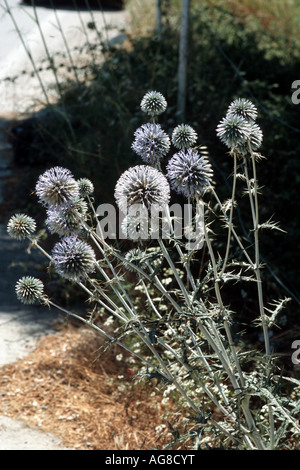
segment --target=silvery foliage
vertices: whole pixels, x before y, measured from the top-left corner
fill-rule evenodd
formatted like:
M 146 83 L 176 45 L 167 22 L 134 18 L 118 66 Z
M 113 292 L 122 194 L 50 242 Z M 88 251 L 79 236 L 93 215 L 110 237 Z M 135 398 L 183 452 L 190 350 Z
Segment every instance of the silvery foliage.
M 168 204 L 174 188 L 183 198 L 187 197 L 194 210 L 200 200 L 206 208 L 203 230 L 205 241 L 204 249 L 187 251 L 183 242 L 170 230 L 168 239 L 144 240 L 139 237 L 120 246 L 105 240 L 97 230 L 97 215 L 92 198 L 93 184 L 85 179 L 76 180 L 70 170 L 58 167 L 46 171 L 37 182 L 36 195 L 46 211 L 49 229 L 60 238 L 49 255 L 43 247 L 33 218 L 18 213 L 8 224 L 8 234 L 17 239 L 28 238 L 33 246 L 41 250 L 59 275 L 81 287 L 92 304 L 86 318 L 59 306 L 48 297 L 41 281 L 30 276 L 23 277 L 16 285 L 16 294 L 23 303 L 39 302 L 61 310 L 92 328 L 107 339 L 107 344 L 116 344 L 136 361 L 137 378 L 147 378 L 163 388 L 164 400 L 172 393 L 186 416 L 185 435 L 173 428 L 174 443 L 197 449 L 288 449 L 290 436 L 299 437 L 299 403 L 296 392 L 288 396 L 283 385 L 287 382 L 299 389 L 299 382 L 294 377 L 283 377 L 271 352 L 269 341 L 270 332 L 288 299 L 277 300 L 267 308 L 264 301 L 258 234 L 261 228 L 278 229 L 273 222 L 260 223 L 258 211 L 256 165 L 261 158 L 257 151 L 262 142 L 262 133 L 256 121 L 258 111 L 249 100 L 239 99 L 229 105 L 227 114 L 217 127 L 217 135 L 230 151 L 234 164 L 232 192 L 227 201 L 221 202 L 214 187 L 213 172 L 207 149 L 202 144 L 195 147 L 196 139 L 194 131 L 187 125 L 178 126 L 171 139 L 174 147 L 168 160 L 165 150 L 151 159 L 153 165 L 138 165 L 125 171 L 120 177 L 115 190 L 116 201 L 121 210 L 138 201 L 147 211 L 153 202 Z M 236 314 L 222 300 L 226 286 L 243 280 L 243 291 L 248 282 L 257 289 L 258 299 L 257 325 L 263 332 L 265 351 L 248 350 L 239 330 L 237 337 Z M 232 223 L 238 200 L 235 188 L 237 178 L 245 184 L 251 207 L 253 224 L 249 231 L 255 251 L 254 256 L 238 233 L 240 229 Z M 156 126 L 158 117 L 167 107 L 166 99 L 156 91 L 145 94 L 140 107 Z M 213 232 L 213 226 L 220 218 L 227 234 L 227 244 L 223 254 Z M 100 326 L 99 317 L 114 320 L 115 336 Z M 123 229 L 130 225 L 130 220 L 125 218 Z M 169 213 L 168 224 L 176 223 Z M 64 206 L 69 216 L 64 220 Z M 147 125 L 147 130 L 159 128 Z M 192 211 L 190 225 L 196 213 Z M 161 168 L 166 165 L 166 176 Z

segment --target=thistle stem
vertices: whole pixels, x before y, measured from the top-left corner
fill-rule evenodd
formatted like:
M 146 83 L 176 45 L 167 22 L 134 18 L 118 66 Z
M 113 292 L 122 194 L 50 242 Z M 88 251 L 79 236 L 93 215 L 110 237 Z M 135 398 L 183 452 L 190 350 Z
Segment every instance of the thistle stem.
M 271 357 L 268 325 L 264 309 L 263 293 L 262 288 L 262 283 L 260 269 L 260 264 L 259 231 L 259 219 L 258 196 L 258 191 L 255 156 L 249 141 L 249 148 L 251 157 L 253 177 L 253 188 L 254 198 L 253 196 L 249 178 L 246 158 L 244 158 L 244 165 L 251 208 L 253 221 L 254 238 L 255 248 L 255 272 L 257 283 L 258 300 L 264 338 L 265 348 L 265 352 L 269 361 Z M 269 403 L 268 407 L 269 413 L 270 435 L 270 445 L 273 449 L 275 439 L 274 418 L 273 407 Z M 268 365 L 268 371 L 269 369 L 269 363 Z
M 264 306 L 263 297 L 261 276 L 260 269 L 260 259 L 259 238 L 258 234 L 259 228 L 258 194 L 257 181 L 255 159 L 252 149 L 251 150 L 251 156 L 253 172 L 253 188 L 251 187 L 246 158 L 244 158 L 244 169 L 246 178 L 251 210 L 253 222 L 253 226 L 255 249 L 255 262 L 254 269 L 257 281 L 257 286 L 259 306 L 260 315 L 262 323 L 263 332 L 265 345 L 265 351 L 268 357 L 270 354 L 270 348 L 268 328 L 266 317 L 264 310 Z
M 232 228 L 233 213 L 235 197 L 236 188 L 236 184 L 237 162 L 237 157 L 235 151 L 233 154 L 234 161 L 233 180 L 232 189 L 231 204 L 229 217 L 228 226 L 228 234 L 226 250 L 222 269 L 220 273 L 221 278 L 224 273 L 227 265 L 229 254 L 231 242 Z

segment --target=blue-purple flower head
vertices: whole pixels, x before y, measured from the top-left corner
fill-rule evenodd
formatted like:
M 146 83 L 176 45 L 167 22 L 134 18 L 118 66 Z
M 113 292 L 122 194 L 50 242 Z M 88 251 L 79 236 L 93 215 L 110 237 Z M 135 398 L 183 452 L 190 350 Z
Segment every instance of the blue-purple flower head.
M 217 127 L 217 134 L 221 141 L 232 151 L 234 151 L 243 156 L 247 155 L 251 151 L 257 151 L 261 146 L 263 138 L 263 134 L 259 126 L 255 122 L 257 115 L 257 109 L 251 101 L 246 99 L 237 99 L 230 104 L 226 116 L 221 121 Z
M 25 304 L 33 304 L 37 301 L 42 299 L 44 292 L 44 286 L 41 280 L 31 276 L 24 276 L 16 283 L 15 289 L 18 300 Z
M 35 190 L 40 202 L 46 206 L 58 206 L 79 196 L 79 187 L 71 172 L 67 169 L 58 166 L 50 169 L 43 173 L 38 179 Z
M 172 189 L 188 198 L 194 198 L 201 197 L 212 184 L 213 171 L 207 156 L 207 152 L 202 147 L 202 153 L 192 149 L 182 150 L 174 155 L 169 161 L 167 167 L 167 175 Z
M 95 253 L 90 245 L 76 236 L 73 235 L 62 239 L 61 241 L 56 243 L 52 251 L 52 258 L 56 272 L 64 278 L 73 281 L 82 281 L 90 273 L 94 271 L 96 260 Z
M 16 214 L 11 217 L 7 225 L 7 231 L 9 235 L 13 238 L 20 240 L 24 239 L 31 236 L 35 232 L 36 228 L 36 224 L 35 220 L 31 217 L 24 214 Z
M 180 124 L 173 130 L 172 137 L 172 142 L 175 147 L 180 150 L 186 149 L 191 147 L 196 143 L 197 139 L 197 134 L 196 132 L 190 125 L 186 124 Z
M 233 114 L 230 114 L 223 118 L 217 127 L 217 134 L 220 139 L 229 149 L 233 149 L 237 147 L 246 143 L 250 137 L 251 126 L 247 120 L 241 116 Z
M 82 221 L 86 220 L 87 208 L 87 203 L 81 198 L 76 198 L 76 199 L 68 201 L 58 206 L 52 206 L 48 208 L 47 213 L 46 225 L 50 233 L 56 233 L 61 236 L 65 236 L 79 234 L 82 230 Z
M 236 146 L 236 150 L 240 155 L 245 156 L 250 153 L 250 149 L 249 144 L 250 144 L 252 151 L 257 151 L 260 147 L 262 143 L 263 138 L 263 134 L 260 128 L 256 123 L 252 122 L 250 124 L 250 133 L 249 137 L 246 142 L 240 144 Z
M 144 112 L 150 116 L 156 116 L 162 113 L 166 110 L 167 106 L 167 102 L 163 95 L 160 93 L 156 91 L 148 91 L 144 96 L 142 100 L 140 105 L 143 112 Z
M 150 210 L 152 205 L 163 206 L 169 203 L 170 195 L 170 186 L 165 176 L 157 169 L 147 165 L 138 165 L 128 169 L 122 174 L 117 182 L 115 189 L 115 199 L 118 206 L 121 211 L 126 214 L 129 207 L 135 205 L 140 205 Z
M 158 164 L 163 157 L 167 154 L 170 148 L 170 141 L 169 137 L 163 130 L 159 124 L 153 123 L 147 123 L 138 128 L 135 132 L 134 135 L 135 138 L 132 145 L 132 148 L 141 159 L 146 163 L 154 165 Z

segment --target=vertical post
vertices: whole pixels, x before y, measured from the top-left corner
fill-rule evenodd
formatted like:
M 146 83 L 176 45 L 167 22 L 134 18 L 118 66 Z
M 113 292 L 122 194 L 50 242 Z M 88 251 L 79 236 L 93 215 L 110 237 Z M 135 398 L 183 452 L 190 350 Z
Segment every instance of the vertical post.
M 182 0 L 182 2 L 180 28 L 179 56 L 178 75 L 178 92 L 177 103 L 178 121 L 182 123 L 185 119 L 186 105 L 186 95 L 187 73 L 187 64 L 188 42 L 189 22 L 189 18 L 190 0 Z
M 157 36 L 159 41 L 161 41 L 162 22 L 162 10 L 161 6 L 162 0 L 156 0 L 156 14 L 157 32 Z

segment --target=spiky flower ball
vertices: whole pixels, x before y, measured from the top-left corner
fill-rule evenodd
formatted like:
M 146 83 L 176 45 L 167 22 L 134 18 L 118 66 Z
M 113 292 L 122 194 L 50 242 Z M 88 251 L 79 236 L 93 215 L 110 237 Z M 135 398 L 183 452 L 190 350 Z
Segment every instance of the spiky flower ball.
M 180 124 L 173 130 L 172 137 L 172 142 L 175 147 L 180 150 L 182 150 L 193 146 L 196 142 L 197 138 L 197 134 L 193 128 L 189 125 L 185 124 Z
M 72 236 L 63 238 L 60 242 L 56 243 L 52 251 L 52 257 L 56 271 L 60 275 L 64 278 L 74 281 L 79 281 L 85 278 L 90 273 L 94 271 L 96 260 L 95 253 L 90 245 L 73 234 Z
M 159 124 L 152 123 L 148 123 L 143 125 L 135 131 L 134 136 L 135 138 L 132 145 L 132 149 L 139 155 L 144 162 L 154 165 L 158 164 L 163 157 L 167 154 L 170 148 L 170 141 L 169 137 L 163 130 Z
M 38 300 L 42 298 L 44 291 L 44 286 L 42 282 L 38 279 L 34 277 L 30 276 L 24 276 L 16 283 L 15 289 L 18 300 L 25 304 L 34 304 Z
M 167 106 L 167 102 L 163 95 L 160 93 L 156 91 L 148 91 L 144 96 L 140 104 L 142 111 L 151 116 L 156 116 L 162 113 L 166 110 Z
M 259 126 L 260 125 L 258 125 L 254 123 L 250 123 L 250 134 L 249 138 L 245 143 L 237 145 L 236 149 L 239 154 L 244 156 L 248 154 L 249 154 L 250 150 L 249 143 L 253 151 L 257 151 L 260 147 L 262 143 L 263 138 L 263 134 Z
M 232 102 L 228 108 L 227 115 L 234 114 L 242 117 L 248 121 L 255 121 L 257 117 L 257 109 L 255 105 L 249 100 L 244 98 L 238 98 Z
M 92 182 L 87 178 L 81 178 L 76 182 L 78 183 L 80 196 L 84 198 L 85 197 L 91 195 L 94 191 L 94 186 Z
M 21 240 L 26 238 L 35 232 L 36 228 L 36 224 L 35 220 L 31 217 L 24 214 L 17 214 L 12 216 L 9 221 L 7 225 L 7 231 L 9 235 L 13 238 Z
M 52 233 L 56 233 L 61 236 L 66 236 L 74 234 L 78 234 L 82 229 L 81 221 L 86 219 L 87 208 L 87 204 L 84 200 L 80 198 L 75 199 L 67 202 L 58 206 L 51 206 L 47 211 L 47 216 L 46 223 L 48 230 Z
M 136 271 L 132 265 L 136 266 L 144 270 L 147 269 L 145 252 L 137 248 L 134 248 L 127 252 L 125 256 L 125 260 L 129 263 L 124 264 L 128 270 L 129 271 L 134 272 Z
M 210 187 L 212 182 L 213 172 L 211 165 L 207 157 L 206 152 L 202 154 L 195 150 L 191 149 L 187 149 L 186 151 L 183 150 L 173 155 L 167 166 L 167 176 L 170 182 L 171 188 L 187 197 L 193 198 L 202 196 L 206 190 Z
M 123 173 L 117 182 L 115 189 L 115 199 L 118 206 L 121 211 L 126 214 L 128 208 L 134 205 L 141 205 L 150 211 L 152 205 L 164 206 L 169 203 L 170 195 L 170 186 L 165 176 L 158 170 L 150 166 L 144 165 L 138 165 L 130 168 Z
M 35 190 L 40 202 L 46 206 L 53 205 L 60 205 L 79 196 L 79 187 L 71 172 L 67 169 L 58 166 L 50 169 L 45 172 L 38 179 Z
M 250 137 L 251 133 L 251 125 L 246 119 L 241 116 L 233 114 L 229 114 L 224 118 L 223 118 L 217 127 L 217 134 L 221 141 L 231 150 L 241 145 L 245 144 Z
M 228 108 L 226 116 L 219 124 L 217 128 L 217 134 L 222 142 L 232 151 L 236 151 L 238 155 L 245 156 L 253 151 L 257 151 L 262 144 L 263 134 L 259 126 L 255 122 L 257 115 L 257 108 L 249 99 L 240 98 L 233 101 Z

